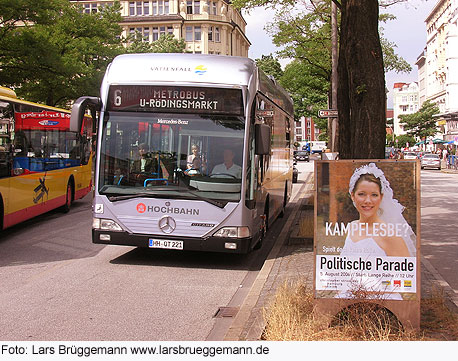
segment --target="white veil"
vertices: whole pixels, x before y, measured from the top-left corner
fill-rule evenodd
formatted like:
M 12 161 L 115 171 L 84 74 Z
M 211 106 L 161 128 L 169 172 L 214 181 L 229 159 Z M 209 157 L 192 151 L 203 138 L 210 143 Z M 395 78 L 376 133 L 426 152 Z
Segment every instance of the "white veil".
M 379 216 L 386 224 L 401 224 L 403 231 L 403 237 L 410 254 L 412 257 L 416 256 L 416 236 L 411 227 L 404 218 L 402 214 L 405 208 L 397 200 L 393 198 L 393 191 L 388 181 L 384 175 L 383 171 L 376 166 L 375 163 L 370 163 L 356 169 L 350 179 L 349 186 L 349 193 L 352 193 L 356 183 L 362 174 L 372 174 L 381 181 L 383 198 L 379 208 Z

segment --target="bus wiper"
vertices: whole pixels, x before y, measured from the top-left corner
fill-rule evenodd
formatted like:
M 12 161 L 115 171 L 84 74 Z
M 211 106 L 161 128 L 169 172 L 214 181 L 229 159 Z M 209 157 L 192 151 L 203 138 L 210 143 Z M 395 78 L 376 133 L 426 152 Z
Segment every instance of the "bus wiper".
M 137 198 L 143 197 L 150 198 L 162 198 L 170 196 L 168 195 L 162 195 L 155 193 L 150 193 L 143 192 L 139 193 L 125 195 L 115 196 L 108 196 L 108 200 L 112 202 Z M 216 206 L 220 208 L 224 208 L 225 204 L 215 200 L 204 197 L 186 188 L 180 187 L 176 187 L 176 190 L 180 192 L 185 192 L 194 196 L 199 199 Z M 169 190 L 173 187 L 162 187 L 161 188 L 157 188 L 154 190 Z
M 150 193 L 134 193 L 136 194 L 132 194 L 117 196 L 108 196 L 108 200 L 112 202 L 113 202 L 130 199 L 142 197 L 153 198 L 159 198 L 161 197 L 156 194 Z

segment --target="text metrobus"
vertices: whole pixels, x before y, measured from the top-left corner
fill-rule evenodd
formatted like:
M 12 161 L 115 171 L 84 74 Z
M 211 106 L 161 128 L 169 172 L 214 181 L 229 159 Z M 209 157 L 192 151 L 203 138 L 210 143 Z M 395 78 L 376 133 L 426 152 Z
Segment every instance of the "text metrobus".
M 16 94 L 8 88 L 0 87 L 0 229 L 6 228 L 61 206 L 64 211 L 68 211 L 73 200 L 83 197 L 92 189 L 91 156 L 92 118 L 85 116 L 79 132 L 73 132 L 69 131 L 70 117 L 70 111 L 16 99 Z
M 87 106 L 100 111 L 94 204 L 93 239 L 95 243 L 187 250 L 245 253 L 260 245 L 268 225 L 282 213 L 291 195 L 292 185 L 292 172 L 293 106 L 290 96 L 258 68 L 252 60 L 245 58 L 188 54 L 132 54 L 117 56 L 107 70 L 101 88 L 101 98 L 81 97 L 73 105 L 71 126 L 77 130 Z

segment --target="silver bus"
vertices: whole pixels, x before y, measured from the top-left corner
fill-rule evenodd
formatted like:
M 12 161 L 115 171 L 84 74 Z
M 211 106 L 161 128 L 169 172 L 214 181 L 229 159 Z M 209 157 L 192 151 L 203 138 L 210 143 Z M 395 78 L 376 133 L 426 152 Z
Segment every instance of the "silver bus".
M 92 238 L 94 243 L 168 249 L 244 253 L 260 247 L 266 231 L 271 223 L 282 214 L 291 194 L 292 176 L 293 103 L 288 94 L 257 67 L 254 61 L 247 58 L 189 54 L 132 54 L 117 56 L 109 66 L 103 80 L 100 97 L 80 97 L 72 107 L 71 126 L 77 128 L 88 108 L 98 115 L 98 129 Z

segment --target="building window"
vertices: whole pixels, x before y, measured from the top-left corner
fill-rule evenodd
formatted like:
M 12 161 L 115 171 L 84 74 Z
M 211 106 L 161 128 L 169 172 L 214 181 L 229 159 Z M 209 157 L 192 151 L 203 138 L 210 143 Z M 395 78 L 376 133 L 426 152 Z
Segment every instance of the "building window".
M 157 41 L 159 38 L 159 31 L 158 27 L 153 27 L 152 32 L 152 41 Z
M 150 11 L 149 12 L 150 8 L 150 3 L 146 1 L 144 1 L 143 4 L 143 15 L 149 15 Z
M 208 9 L 208 13 L 212 15 L 217 15 L 217 2 L 213 1 L 207 1 Z
M 186 11 L 187 14 L 200 14 L 200 0 L 187 0 L 187 4 Z
M 130 28 L 129 30 L 129 34 L 134 38 L 138 40 L 141 40 L 145 42 L 149 42 L 150 33 L 150 29 L 149 27 L 141 28 L 143 27 L 140 27 L 136 28 Z M 153 35 L 153 41 L 154 39 L 154 33 Z M 154 27 L 153 29 L 153 34 L 154 32 Z
M 209 26 L 208 31 L 208 41 L 213 41 L 213 27 L 211 26 Z
M 196 41 L 201 41 L 201 26 L 186 26 L 185 40 L 189 42 Z M 173 30 L 172 28 L 168 28 L 170 29 L 169 32 L 173 32 Z
M 92 13 L 96 13 L 98 11 L 97 7 L 97 3 L 92 3 L 90 4 L 84 4 L 84 13 L 88 14 Z
M 197 41 L 201 41 L 201 27 L 199 26 L 195 26 L 194 29 L 194 40 Z
M 146 28 L 144 28 L 143 35 L 143 41 L 145 42 L 149 42 L 150 34 L 150 28 L 148 27 Z
M 111 2 L 107 2 L 109 3 L 102 3 L 98 6 L 101 8 L 103 8 L 113 6 L 113 3 Z
M 167 0 L 155 0 L 157 1 L 153 1 L 153 15 L 168 15 L 169 13 L 169 1 Z
M 138 1 L 134 2 L 129 2 L 129 16 L 146 16 L 150 15 L 150 8 L 151 2 L 149 1 Z M 164 0 L 159 0 L 161 1 L 153 1 L 152 4 L 153 15 L 158 15 L 158 3 L 161 3 L 163 8 L 163 6 Z
M 219 27 L 215 27 L 214 41 L 216 42 L 220 42 L 220 31 Z
M 186 26 L 186 30 L 185 39 L 187 41 L 193 41 L 193 27 L 191 26 Z

